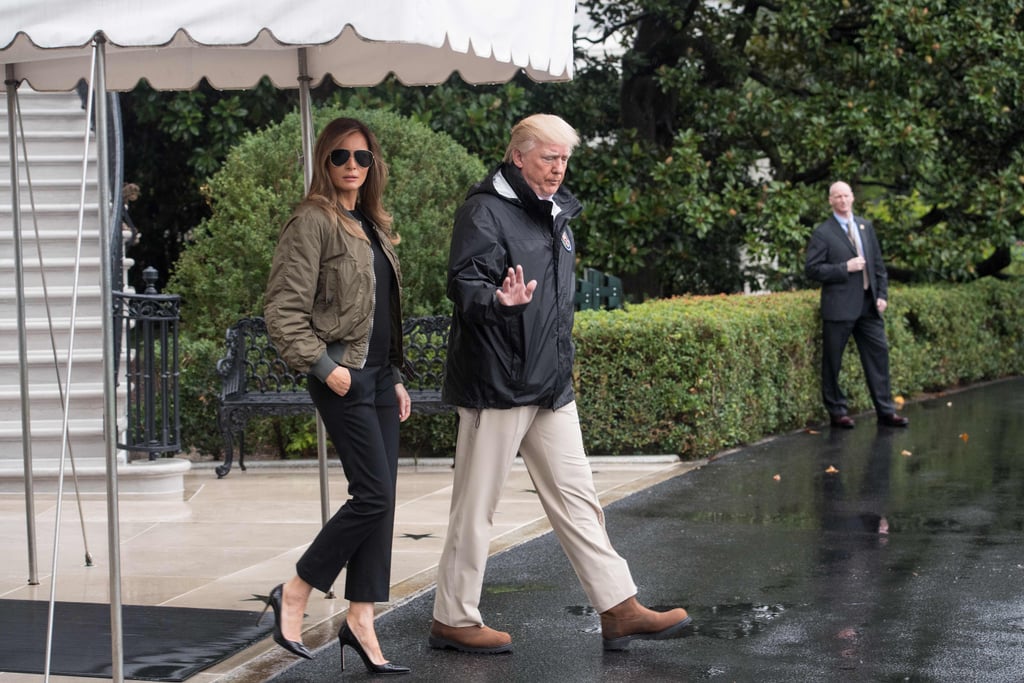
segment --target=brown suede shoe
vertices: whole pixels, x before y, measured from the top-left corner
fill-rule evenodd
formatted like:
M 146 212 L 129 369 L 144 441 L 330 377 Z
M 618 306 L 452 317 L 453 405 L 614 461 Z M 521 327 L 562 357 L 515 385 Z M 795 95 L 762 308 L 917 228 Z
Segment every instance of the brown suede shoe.
M 462 627 L 452 627 L 433 619 L 428 642 L 431 647 L 437 649 L 453 649 L 462 652 L 484 654 L 495 654 L 508 652 L 512 651 L 511 637 L 508 633 L 495 630 L 483 625 Z
M 637 639 L 656 640 L 684 637 L 693 634 L 692 620 L 684 609 L 676 608 L 666 612 L 656 612 L 641 605 L 634 596 L 600 614 L 604 650 L 623 650 L 628 648 L 630 642 Z

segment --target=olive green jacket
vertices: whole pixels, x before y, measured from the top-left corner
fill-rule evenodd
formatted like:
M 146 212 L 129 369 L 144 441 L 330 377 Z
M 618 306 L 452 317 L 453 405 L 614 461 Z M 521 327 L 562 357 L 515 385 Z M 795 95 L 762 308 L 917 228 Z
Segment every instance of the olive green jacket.
M 348 233 L 319 207 L 310 202 L 302 202 L 282 229 L 274 255 L 265 296 L 264 314 L 269 337 L 292 370 L 311 374 L 323 382 L 338 365 L 360 370 L 365 364 L 374 315 L 375 289 L 372 248 L 368 242 Z M 401 302 L 401 273 L 397 255 L 387 235 L 377 229 L 381 245 L 395 273 L 397 286 L 392 288 L 390 361 L 395 371 L 396 383 L 402 381 L 399 372 L 403 360 Z

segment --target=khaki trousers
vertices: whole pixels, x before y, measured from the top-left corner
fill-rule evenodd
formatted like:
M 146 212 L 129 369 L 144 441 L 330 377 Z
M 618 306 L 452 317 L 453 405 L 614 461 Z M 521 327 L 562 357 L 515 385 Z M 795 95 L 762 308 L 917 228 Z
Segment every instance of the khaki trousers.
M 510 409 L 457 409 L 460 417 L 449 524 L 438 571 L 433 618 L 449 626 L 460 627 L 484 624 L 479 608 L 493 518 L 502 489 L 516 454 L 520 452 L 550 523 L 593 608 L 600 613 L 635 595 L 637 591 L 625 560 L 615 552 L 608 537 L 590 466 L 586 458 L 576 405 L 574 401 L 556 411 L 529 406 Z

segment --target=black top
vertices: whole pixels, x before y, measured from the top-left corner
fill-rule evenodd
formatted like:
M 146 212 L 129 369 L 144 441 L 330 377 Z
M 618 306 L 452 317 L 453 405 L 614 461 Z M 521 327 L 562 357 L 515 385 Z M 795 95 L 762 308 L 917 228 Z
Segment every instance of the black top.
M 365 366 L 374 367 L 383 366 L 389 363 L 389 352 L 391 340 L 390 309 L 391 296 L 394 285 L 394 274 L 386 255 L 381 247 L 377 233 L 373 228 L 370 222 L 357 208 L 350 213 L 361 225 L 370 243 L 373 254 L 374 279 L 375 283 L 373 323 Z

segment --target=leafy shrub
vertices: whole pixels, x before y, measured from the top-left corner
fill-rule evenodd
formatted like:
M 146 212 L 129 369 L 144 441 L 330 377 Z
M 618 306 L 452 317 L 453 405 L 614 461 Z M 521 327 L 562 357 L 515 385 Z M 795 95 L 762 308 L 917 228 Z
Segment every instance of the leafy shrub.
M 437 415 L 425 415 L 413 414 L 401 427 L 400 436 L 401 456 L 413 458 L 454 457 L 457 432 L 457 419 L 455 413 L 451 412 Z
M 820 423 L 825 417 L 820 399 L 820 322 L 817 291 L 809 290 L 760 296 L 684 297 L 638 304 L 624 311 L 578 313 L 574 333 L 577 345 L 576 387 L 586 446 L 593 454 L 674 453 L 686 458 L 706 457 L 724 449 L 809 424 Z M 1024 280 L 1002 281 L 987 279 L 968 284 L 892 288 L 886 319 L 891 352 L 893 393 L 907 396 L 1024 372 Z M 854 412 L 872 409 L 855 346 L 851 341 L 844 358 L 841 382 Z
M 689 297 L 647 302 L 622 311 L 578 313 L 575 333 L 578 356 L 576 375 L 578 397 L 588 450 L 593 453 L 676 453 L 689 458 L 702 457 L 727 447 L 802 424 L 818 405 L 816 352 L 817 318 L 812 292 L 785 295 Z
M 169 282 L 168 290 L 183 296 L 183 331 L 193 337 L 221 340 L 227 328 L 239 318 L 262 312 L 263 294 L 278 233 L 303 193 L 299 116 L 295 112 L 276 125 L 249 135 L 230 152 L 224 166 L 210 179 L 206 191 L 213 215 L 196 229 Z M 385 111 L 356 111 L 327 108 L 316 111 L 314 119 L 318 129 L 337 116 L 353 116 L 366 122 L 376 132 L 392 172 L 384 203 L 395 216 L 395 227 L 403 239 L 398 249 L 401 258 L 405 290 L 404 313 L 408 316 L 447 312 L 448 306 L 444 296 L 447 253 L 454 213 L 472 183 L 484 177 L 484 166 L 446 135 L 433 132 L 424 125 Z
M 220 385 L 220 378 L 216 371 L 216 363 L 223 353 L 223 344 L 204 339 L 192 339 L 182 334 L 179 346 L 179 392 L 182 448 L 186 451 L 194 450 L 200 453 L 219 455 L 223 450 L 223 443 L 217 422 L 218 400 Z

